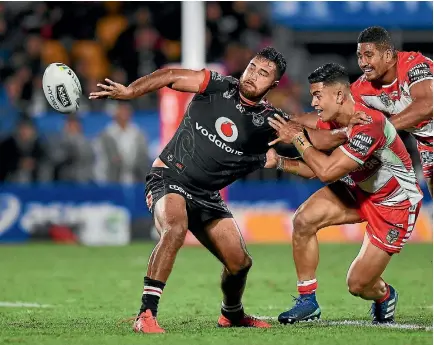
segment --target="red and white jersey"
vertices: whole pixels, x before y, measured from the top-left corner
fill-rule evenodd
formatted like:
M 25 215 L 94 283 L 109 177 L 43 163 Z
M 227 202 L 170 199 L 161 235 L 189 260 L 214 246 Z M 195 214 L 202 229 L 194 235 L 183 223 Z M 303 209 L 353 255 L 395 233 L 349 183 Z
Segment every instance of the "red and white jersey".
M 378 111 L 366 107 L 360 103 L 356 103 L 355 111 L 364 111 L 373 120 L 369 125 L 355 125 L 348 133 L 348 141 L 339 147 L 347 156 L 359 163 L 360 167 L 341 180 L 348 183 L 348 177 L 362 190 L 373 203 L 386 206 L 403 207 L 409 207 L 418 203 L 423 197 L 418 184 L 412 162 L 403 142 L 400 138 L 394 126 Z
M 362 103 L 369 107 L 379 110 L 388 117 L 399 113 L 405 109 L 413 101 L 410 94 L 410 90 L 413 85 L 425 80 L 433 79 L 433 61 L 418 52 L 397 52 L 397 77 L 390 85 L 374 86 L 371 82 L 367 81 L 364 75 L 351 85 L 351 92 L 356 102 Z M 415 127 L 406 130 L 411 133 L 418 139 L 422 141 L 432 143 L 433 129 L 433 119 L 422 122 Z

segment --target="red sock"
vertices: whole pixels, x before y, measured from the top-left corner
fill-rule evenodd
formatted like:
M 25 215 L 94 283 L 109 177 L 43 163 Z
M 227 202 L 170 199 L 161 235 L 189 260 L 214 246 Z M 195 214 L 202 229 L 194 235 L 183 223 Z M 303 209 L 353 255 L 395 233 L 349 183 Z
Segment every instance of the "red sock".
M 297 288 L 300 295 L 309 294 L 315 293 L 316 290 L 318 285 L 316 278 L 313 278 L 315 279 L 304 281 L 298 281 L 297 284 Z
M 375 301 L 375 302 L 379 304 L 382 303 L 387 300 L 390 296 L 390 289 L 388 284 L 386 283 L 385 282 L 387 290 L 385 296 L 384 296 L 381 298 Z

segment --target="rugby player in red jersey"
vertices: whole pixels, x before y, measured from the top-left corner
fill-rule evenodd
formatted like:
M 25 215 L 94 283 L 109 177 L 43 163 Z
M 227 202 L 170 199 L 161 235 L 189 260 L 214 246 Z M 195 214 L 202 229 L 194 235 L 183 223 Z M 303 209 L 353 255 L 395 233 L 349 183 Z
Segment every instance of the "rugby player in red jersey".
M 355 100 L 384 113 L 397 130 L 405 130 L 411 133 L 416 140 L 424 176 L 432 197 L 433 181 L 433 91 L 432 87 L 433 71 L 433 61 L 418 52 L 408 52 L 395 50 L 392 40 L 388 32 L 383 27 L 369 27 L 361 32 L 358 38 L 357 54 L 358 63 L 364 74 L 355 82 L 351 86 L 351 91 Z
M 313 98 L 312 103 L 324 123 L 332 123 L 341 128 L 348 127 L 352 119 L 359 110 L 367 114 L 368 123 L 351 126 L 347 131 L 348 141 L 337 148 L 328 156 L 313 147 L 304 133 L 278 115 L 268 122 L 279 132 L 279 138 L 270 144 L 280 141 L 294 144 L 304 161 L 305 176 L 310 177 L 314 175 L 327 184 L 340 180 L 345 184 L 345 188 L 338 184 L 331 184 L 319 190 L 300 207 L 294 218 L 293 241 L 293 253 L 298 279 L 298 287 L 299 295 L 293 308 L 279 315 L 279 322 L 284 323 L 292 323 L 321 317 L 321 312 L 315 293 L 317 288 L 316 271 L 319 260 L 319 253 L 316 232 L 321 229 L 331 225 L 358 223 L 364 221 L 368 223 L 363 243 L 360 252 L 349 268 L 347 279 L 349 292 L 366 300 L 372 300 L 373 323 L 392 323 L 394 319 L 398 297 L 396 290 L 382 279 L 382 275 L 394 254 L 400 251 L 411 235 L 418 215 L 423 195 L 419 187 L 409 155 L 395 128 L 382 113 L 355 101 L 351 95 L 348 75 L 342 66 L 335 64 L 327 64 L 315 70 L 309 77 L 310 89 Z

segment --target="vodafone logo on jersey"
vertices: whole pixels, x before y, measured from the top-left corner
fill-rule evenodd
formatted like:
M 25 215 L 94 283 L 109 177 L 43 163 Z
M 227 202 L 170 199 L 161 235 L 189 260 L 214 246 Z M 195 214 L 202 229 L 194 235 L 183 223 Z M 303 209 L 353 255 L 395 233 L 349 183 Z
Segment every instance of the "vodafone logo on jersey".
M 238 130 L 234 122 L 228 118 L 224 117 L 221 117 L 216 120 L 215 124 L 215 128 L 220 137 L 227 142 L 233 142 L 237 140 L 238 136 Z

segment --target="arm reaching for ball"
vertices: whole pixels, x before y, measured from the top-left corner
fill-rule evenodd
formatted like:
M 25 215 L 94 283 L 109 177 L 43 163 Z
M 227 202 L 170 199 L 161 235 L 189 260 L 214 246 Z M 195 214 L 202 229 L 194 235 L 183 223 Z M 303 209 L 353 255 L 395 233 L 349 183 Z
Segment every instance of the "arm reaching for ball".
M 195 93 L 200 92 L 206 80 L 206 70 L 197 71 L 186 69 L 161 69 L 138 79 L 126 87 L 107 78 L 105 80 L 106 84 L 96 84 L 104 91 L 93 92 L 89 94 L 89 99 L 96 99 L 107 98 L 122 100 L 128 100 L 140 97 L 145 94 L 150 93 L 167 86 L 177 91 L 186 92 L 191 92 Z

